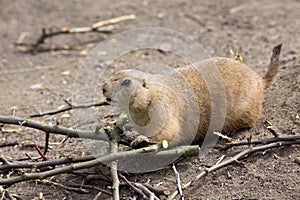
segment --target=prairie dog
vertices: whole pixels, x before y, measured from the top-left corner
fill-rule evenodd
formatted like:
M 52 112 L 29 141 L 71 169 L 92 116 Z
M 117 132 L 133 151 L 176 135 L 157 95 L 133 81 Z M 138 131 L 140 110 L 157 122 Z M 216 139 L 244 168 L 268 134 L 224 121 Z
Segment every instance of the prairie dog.
M 265 89 L 269 87 L 278 71 L 279 57 L 282 45 L 280 44 L 274 47 L 270 63 L 266 74 L 262 77 L 259 76 L 242 62 L 233 59 L 217 57 L 205 60 L 192 65 L 182 67 L 175 69 L 171 74 L 152 74 L 132 69 L 119 71 L 112 75 L 103 85 L 103 94 L 110 100 L 116 103 L 120 110 L 125 111 L 133 125 L 139 133 L 146 136 L 155 141 L 167 140 L 168 142 L 183 143 L 189 141 L 201 142 L 204 138 L 208 130 L 212 114 L 212 110 L 211 97 L 207 82 L 211 80 L 206 80 L 202 73 L 201 69 L 208 69 L 215 66 L 221 80 L 225 96 L 226 115 L 222 131 L 223 135 L 240 129 L 253 128 L 261 116 L 261 112 Z

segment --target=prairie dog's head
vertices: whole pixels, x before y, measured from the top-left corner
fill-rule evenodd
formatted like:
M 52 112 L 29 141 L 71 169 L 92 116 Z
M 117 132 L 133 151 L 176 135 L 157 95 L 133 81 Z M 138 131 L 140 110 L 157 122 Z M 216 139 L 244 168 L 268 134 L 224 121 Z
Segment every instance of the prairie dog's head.
M 145 119 L 148 114 L 150 101 L 151 101 L 150 92 L 147 86 L 147 80 L 148 74 L 141 71 L 135 70 L 129 69 L 131 70 L 123 70 L 119 71 L 114 74 L 104 83 L 102 88 L 104 96 L 120 111 L 124 111 L 128 113 L 133 117 L 137 114 L 138 115 L 145 115 L 143 116 Z M 140 126 L 144 125 L 148 122 L 137 122 Z M 136 116 L 137 118 L 140 116 Z
M 180 106 L 176 97 L 176 94 L 169 88 L 164 85 L 164 81 L 167 75 L 161 74 L 153 74 L 131 69 L 129 70 L 125 70 L 119 71 L 112 75 L 103 85 L 103 93 L 106 98 L 111 101 L 113 108 L 118 112 L 124 112 L 126 113 L 130 123 L 138 133 L 148 136 L 147 137 L 159 138 L 161 137 L 156 135 L 161 132 L 169 121 L 170 115 L 173 121 L 180 117 Z
M 146 86 L 145 73 L 135 70 L 122 70 L 113 74 L 109 79 L 105 81 L 102 87 L 102 90 L 104 95 L 107 99 L 109 101 L 115 102 L 117 101 L 121 101 L 119 100 L 121 93 L 123 97 L 127 97 L 129 98 L 132 94 L 136 92 L 136 90 L 145 88 L 146 90 Z

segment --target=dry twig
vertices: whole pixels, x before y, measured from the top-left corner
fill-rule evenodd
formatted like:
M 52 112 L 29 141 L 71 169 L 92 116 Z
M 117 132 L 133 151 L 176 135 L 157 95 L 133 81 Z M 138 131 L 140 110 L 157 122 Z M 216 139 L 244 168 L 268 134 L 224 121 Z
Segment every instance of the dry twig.
M 75 138 L 79 137 L 83 138 L 100 140 L 107 141 L 108 139 L 105 134 L 98 133 L 95 131 L 78 130 L 74 130 L 70 128 L 63 127 L 55 125 L 44 124 L 39 122 L 24 118 L 9 116 L 0 116 L 0 123 L 9 124 L 19 125 L 21 126 L 28 127 L 36 129 L 43 131 L 47 133 L 54 133 L 67 136 L 70 137 L 75 137 Z
M 35 149 L 36 149 L 39 154 L 43 159 L 43 160 L 47 160 L 47 158 L 46 157 L 37 144 L 34 144 Z
M 138 188 L 134 185 L 124 176 L 120 174 L 120 177 L 125 181 L 128 186 L 129 186 L 136 192 L 145 200 L 149 200 L 149 199 L 146 195 L 142 190 Z
M 114 200 L 118 200 L 120 199 L 119 188 L 120 180 L 119 182 L 118 173 L 117 160 L 113 160 L 115 161 L 112 161 L 110 167 L 111 171 L 111 175 L 113 183 L 112 187 L 113 193 L 113 198 Z M 111 137 L 110 144 L 110 150 L 111 154 L 115 154 L 119 151 L 118 150 L 119 132 L 117 128 L 115 128 L 113 132 L 112 139 Z
M 175 164 L 173 164 L 173 167 L 172 167 L 175 174 L 177 186 L 178 191 L 180 196 L 182 200 L 184 200 L 183 192 L 182 191 L 181 182 L 180 175 L 176 168 Z
M 30 44 L 26 43 L 22 43 L 23 40 L 25 36 L 23 32 L 15 44 L 16 46 L 25 47 L 25 51 L 34 52 L 40 52 L 52 50 L 68 50 L 72 48 L 66 45 L 62 47 L 51 47 L 47 48 L 41 47 L 41 43 L 42 45 L 44 43 L 46 39 L 59 35 L 68 34 L 79 34 L 95 32 L 102 33 L 111 33 L 114 28 L 113 24 L 120 23 L 118 22 L 135 19 L 137 17 L 134 15 L 125 15 L 123 16 L 106 20 L 95 23 L 90 26 L 86 27 L 79 27 L 71 28 L 67 27 L 57 28 L 42 28 L 42 33 L 34 43 Z
M 34 168 L 38 169 L 47 167 L 51 167 L 49 168 L 52 169 L 57 165 L 59 165 L 71 163 L 85 162 L 88 161 L 93 160 L 96 158 L 93 156 L 87 156 L 83 157 L 79 156 L 68 156 L 70 157 L 66 157 L 55 159 L 49 160 L 41 162 L 10 162 L 6 160 L 6 162 L 4 162 L 3 161 L 4 158 L 2 156 L 0 159 L 4 164 L 0 165 L 0 171 L 15 169 L 26 168 Z
M 153 186 L 147 183 L 143 183 L 144 186 L 146 187 L 155 194 L 158 195 L 163 195 L 167 196 L 171 194 L 171 190 L 170 189 L 162 188 L 153 187 Z
M 291 135 L 289 138 L 288 136 L 286 142 L 282 137 L 281 139 L 284 141 L 275 141 L 279 139 L 281 138 L 274 138 L 266 139 L 265 138 L 264 142 L 266 141 L 270 143 L 254 147 L 251 147 L 237 154 L 233 157 L 223 161 L 216 164 L 206 169 L 199 174 L 197 175 L 195 179 L 183 185 L 183 189 L 185 189 L 192 185 L 195 182 L 199 180 L 203 177 L 207 175 L 207 174 L 235 163 L 239 163 L 240 160 L 247 158 L 252 154 L 258 152 L 267 150 L 273 148 L 278 148 L 276 147 L 295 145 L 300 144 L 300 142 L 299 137 L 292 136 L 294 137 L 293 140 Z M 178 191 L 176 191 L 170 195 L 168 199 L 169 200 L 174 199 L 178 195 Z M 262 144 L 261 140 L 260 142 L 256 142 L 259 144 Z
M 64 112 L 74 109 L 83 109 L 88 108 L 101 106 L 110 105 L 109 103 L 105 101 L 101 102 L 91 103 L 86 104 L 78 105 L 71 104 L 71 103 L 65 100 L 65 101 L 67 104 L 67 106 L 66 107 L 53 110 L 49 110 L 49 111 L 42 112 L 35 114 L 29 115 L 30 118 L 39 117 L 47 115 L 53 115 Z
M 38 180 L 39 183 L 41 183 L 53 186 L 59 187 L 69 191 L 72 191 L 85 194 L 88 193 L 89 193 L 89 191 L 80 187 L 75 187 L 63 185 L 63 184 L 48 180 L 44 179 L 45 180 Z
M 262 144 L 268 144 L 277 142 L 288 141 L 295 141 L 300 140 L 300 135 L 281 135 L 281 136 L 270 138 L 258 140 L 244 141 L 238 141 L 240 142 L 234 141 L 230 142 L 225 145 L 224 147 L 220 148 L 220 150 L 227 150 L 235 146 L 253 145 Z
M 252 154 L 256 152 L 263 151 L 273 148 L 284 146 L 287 146 L 295 144 L 300 144 L 300 140 L 296 140 L 294 141 L 287 141 L 277 142 L 269 144 L 253 147 L 251 147 L 239 153 L 233 157 L 224 161 L 221 162 L 211 167 L 206 169 L 199 174 L 196 178 L 195 181 L 199 180 L 200 178 L 213 171 L 215 171 L 226 166 L 234 163 L 238 163 L 239 161 L 248 157 Z
M 155 145 L 135 150 L 120 152 L 103 156 L 99 158 L 96 158 L 92 160 L 79 163 L 76 163 L 69 166 L 65 166 L 60 168 L 54 169 L 48 171 L 29 174 L 25 173 L 22 175 L 1 179 L 0 180 L 0 185 L 5 185 L 9 186 L 16 183 L 25 181 L 30 180 L 39 179 L 43 179 L 52 176 L 56 175 L 70 172 L 82 169 L 93 167 L 98 165 L 102 163 L 111 163 L 112 161 L 119 160 L 123 158 L 129 159 L 134 157 L 142 153 L 155 152 L 162 148 L 163 148 L 162 143 L 158 143 Z M 159 152 L 157 152 L 158 157 L 159 156 Z
M 159 200 L 159 199 L 156 195 L 155 197 L 155 193 L 154 193 L 150 190 L 143 184 L 139 183 L 133 183 L 136 187 L 143 191 L 144 194 L 148 195 L 150 200 Z

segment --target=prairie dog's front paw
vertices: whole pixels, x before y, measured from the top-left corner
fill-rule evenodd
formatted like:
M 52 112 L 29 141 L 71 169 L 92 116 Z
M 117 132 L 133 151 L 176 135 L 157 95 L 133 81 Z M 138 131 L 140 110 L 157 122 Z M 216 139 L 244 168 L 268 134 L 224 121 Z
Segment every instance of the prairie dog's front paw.
M 147 138 L 147 137 L 143 135 L 140 135 L 136 137 L 130 144 L 130 146 L 134 148 L 138 148 L 148 146 L 150 142 L 149 138 Z

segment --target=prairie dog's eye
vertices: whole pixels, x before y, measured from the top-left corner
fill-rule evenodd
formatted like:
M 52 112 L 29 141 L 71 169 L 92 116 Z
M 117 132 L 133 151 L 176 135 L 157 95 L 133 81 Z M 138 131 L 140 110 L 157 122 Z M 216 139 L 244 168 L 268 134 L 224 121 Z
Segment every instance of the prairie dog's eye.
M 128 79 L 126 79 L 122 81 L 121 85 L 123 86 L 127 86 L 132 82 Z

